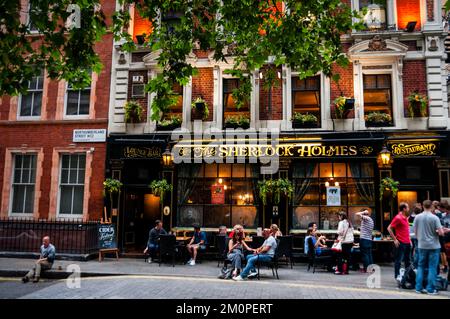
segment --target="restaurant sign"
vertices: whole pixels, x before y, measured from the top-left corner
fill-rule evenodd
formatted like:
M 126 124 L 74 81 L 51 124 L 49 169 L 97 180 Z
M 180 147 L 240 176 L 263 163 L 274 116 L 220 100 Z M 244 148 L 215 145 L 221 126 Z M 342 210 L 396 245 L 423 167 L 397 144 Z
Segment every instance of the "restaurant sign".
M 394 143 L 389 145 L 390 150 L 394 157 L 398 157 L 431 156 L 437 156 L 438 145 L 434 142 L 429 142 L 425 143 Z
M 344 145 L 325 145 L 310 143 L 312 144 L 289 144 L 267 145 L 254 145 L 250 144 L 240 145 L 233 144 L 217 145 L 203 145 L 188 147 L 180 145 L 176 145 L 174 149 L 174 153 L 181 158 L 186 157 L 202 158 L 217 157 L 221 158 L 236 157 L 252 157 L 256 158 L 277 156 L 282 157 L 291 157 L 295 158 L 308 157 L 347 157 L 370 156 L 376 156 L 376 152 L 372 146 Z
M 143 158 L 148 159 L 157 158 L 161 158 L 161 149 L 158 147 L 124 147 L 123 152 L 123 156 L 126 158 L 130 159 Z

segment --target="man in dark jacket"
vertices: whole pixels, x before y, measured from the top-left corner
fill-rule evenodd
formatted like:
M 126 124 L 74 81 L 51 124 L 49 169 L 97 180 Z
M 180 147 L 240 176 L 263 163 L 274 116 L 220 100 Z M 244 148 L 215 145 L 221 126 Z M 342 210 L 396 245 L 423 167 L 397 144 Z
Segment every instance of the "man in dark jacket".
M 159 247 L 159 239 L 160 235 L 165 235 L 168 233 L 163 229 L 163 225 L 160 220 L 156 220 L 155 223 L 155 227 L 151 229 L 149 233 L 149 237 L 146 249 L 144 250 L 144 254 L 146 254 L 149 250 L 150 252 L 150 257 L 152 257 L 147 260 L 150 264 L 155 258 L 156 252 L 158 251 Z

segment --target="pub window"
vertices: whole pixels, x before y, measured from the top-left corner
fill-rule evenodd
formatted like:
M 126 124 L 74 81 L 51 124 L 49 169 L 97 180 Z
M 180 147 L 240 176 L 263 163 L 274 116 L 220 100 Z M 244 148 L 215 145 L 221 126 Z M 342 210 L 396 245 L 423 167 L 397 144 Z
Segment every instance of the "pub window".
M 28 80 L 28 86 L 27 93 L 20 96 L 20 106 L 19 117 L 38 117 L 41 115 L 42 97 L 43 91 L 44 73 L 42 69 L 41 69 L 38 75 L 33 76 L 29 82 Z
M 389 126 L 393 124 L 392 97 L 392 91 L 391 74 L 380 74 L 378 75 L 364 75 L 363 79 L 364 97 L 364 113 L 366 122 L 366 126 Z
M 365 9 L 365 14 L 363 20 L 364 25 L 367 30 L 383 30 L 387 29 L 387 7 L 386 0 L 359 0 L 359 10 L 362 11 Z
M 316 76 L 310 77 L 303 79 L 298 78 L 300 77 L 292 77 L 292 111 L 293 119 L 300 115 L 304 116 L 307 115 L 313 115 L 316 119 L 315 125 L 320 128 L 321 116 L 321 112 L 320 108 L 321 104 L 321 98 L 320 94 L 321 88 L 321 84 L 320 75 Z
M 59 215 L 69 215 L 74 216 L 83 214 L 84 189 L 85 173 L 85 168 L 86 158 L 85 154 L 66 154 L 61 156 L 61 160 L 59 193 Z
M 246 119 L 249 126 L 250 120 L 250 108 L 249 101 L 246 101 L 243 105 L 239 107 L 233 95 L 233 90 L 240 87 L 240 80 L 233 78 L 223 79 L 223 105 L 224 123 L 224 127 L 233 127 L 233 119 Z M 245 128 L 247 127 L 241 121 L 241 125 L 236 124 L 236 125 Z
M 178 183 L 177 188 L 178 194 L 178 226 L 191 227 L 195 222 L 205 227 L 217 227 L 221 225 L 225 225 L 229 227 L 236 224 L 241 224 L 248 228 L 256 228 L 258 224 L 257 213 L 258 198 L 257 193 L 258 167 L 248 164 L 183 164 L 178 167 Z
M 374 168 L 372 163 L 366 162 L 358 163 L 360 162 L 340 163 L 336 162 L 320 163 L 298 161 L 294 163 L 292 174 L 295 190 L 293 198 L 293 229 L 306 229 L 309 223 L 313 222 L 317 223 L 320 229 L 337 229 L 338 221 L 337 214 L 342 211 L 348 212 L 349 217 L 357 227 L 359 223 L 354 214 L 364 208 L 372 209 L 372 218 L 375 218 L 374 210 L 375 204 Z M 331 187 L 339 187 L 339 202 L 329 200 L 327 189 Z
M 66 116 L 72 116 L 89 115 L 90 103 L 91 87 L 89 86 L 82 89 L 77 89 L 73 88 L 70 82 L 67 87 Z
M 14 157 L 13 179 L 12 184 L 12 195 L 11 214 L 33 214 L 35 189 L 36 175 L 36 155 L 32 154 L 23 155 L 17 154 Z

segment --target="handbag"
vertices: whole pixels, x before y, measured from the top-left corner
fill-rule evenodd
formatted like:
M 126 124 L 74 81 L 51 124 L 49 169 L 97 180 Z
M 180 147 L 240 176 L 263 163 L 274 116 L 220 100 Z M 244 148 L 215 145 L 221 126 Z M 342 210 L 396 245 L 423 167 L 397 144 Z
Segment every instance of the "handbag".
M 336 240 L 334 244 L 332 245 L 331 250 L 337 252 L 342 252 L 342 242 L 340 240 Z M 346 236 L 348 231 L 350 228 L 350 224 L 349 224 L 347 229 L 344 234 L 343 238 L 344 240 Z

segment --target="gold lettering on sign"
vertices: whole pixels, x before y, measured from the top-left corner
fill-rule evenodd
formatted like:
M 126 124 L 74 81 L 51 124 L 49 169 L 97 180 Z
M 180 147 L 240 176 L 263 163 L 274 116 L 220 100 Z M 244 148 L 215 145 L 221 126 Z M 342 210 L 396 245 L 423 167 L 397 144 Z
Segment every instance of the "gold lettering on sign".
M 393 155 L 398 157 L 407 156 L 431 156 L 436 155 L 436 148 L 437 148 L 436 144 L 432 143 L 420 144 L 422 143 L 409 144 L 399 143 L 397 144 L 392 144 L 391 149 Z
M 312 145 L 304 144 L 294 145 L 290 144 L 286 145 L 281 144 L 279 145 L 231 145 L 209 146 L 196 146 L 192 148 L 191 154 L 196 158 L 212 157 L 217 156 L 222 158 L 231 157 L 252 157 L 256 158 L 277 156 L 282 157 L 331 157 L 338 156 L 349 157 L 361 155 L 372 155 L 373 151 L 373 147 L 366 147 L 362 148 L 354 145 Z M 178 150 L 179 155 L 189 155 L 187 148 Z
M 127 158 L 160 158 L 161 156 L 161 152 L 160 148 L 154 147 L 149 148 L 143 147 L 125 147 L 123 153 L 124 157 Z

